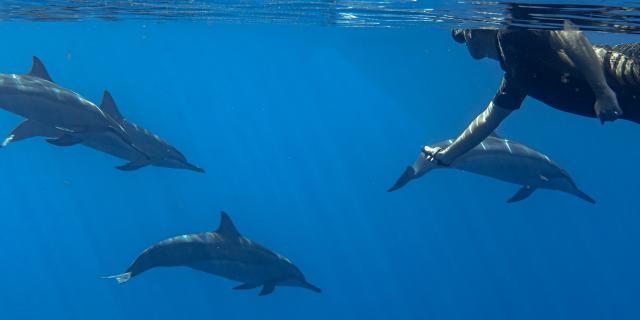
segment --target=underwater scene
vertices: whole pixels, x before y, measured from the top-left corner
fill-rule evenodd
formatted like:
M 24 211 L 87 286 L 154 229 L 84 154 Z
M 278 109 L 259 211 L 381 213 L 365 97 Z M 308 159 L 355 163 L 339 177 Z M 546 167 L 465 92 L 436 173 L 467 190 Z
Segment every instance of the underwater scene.
M 567 1 L 511 2 L 394 0 L 312 1 L 270 0 L 162 0 L 39 1 L 5 0 L 0 2 L 0 115 L 2 222 L 0 229 L 0 319 L 492 319 L 639 319 L 640 219 L 640 147 L 640 3 L 633 1 Z

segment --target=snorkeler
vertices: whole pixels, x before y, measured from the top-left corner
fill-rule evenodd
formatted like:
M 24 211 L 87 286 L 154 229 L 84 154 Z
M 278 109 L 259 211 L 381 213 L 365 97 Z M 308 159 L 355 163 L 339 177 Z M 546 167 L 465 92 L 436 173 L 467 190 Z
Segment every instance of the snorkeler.
M 566 22 L 564 31 L 509 29 L 504 30 L 490 29 L 454 29 L 451 34 L 456 42 L 465 43 L 470 54 L 475 59 L 489 58 L 499 61 L 501 67 L 505 72 L 501 85 L 495 96 L 486 108 L 450 146 L 443 148 L 424 146 L 423 155 L 434 164 L 446 166 L 487 138 L 512 111 L 520 107 L 525 97 L 529 96 L 559 110 L 588 117 L 599 118 L 602 124 L 620 118 L 640 123 L 640 43 L 611 46 L 592 45 L 582 33 L 571 28 L 570 23 Z

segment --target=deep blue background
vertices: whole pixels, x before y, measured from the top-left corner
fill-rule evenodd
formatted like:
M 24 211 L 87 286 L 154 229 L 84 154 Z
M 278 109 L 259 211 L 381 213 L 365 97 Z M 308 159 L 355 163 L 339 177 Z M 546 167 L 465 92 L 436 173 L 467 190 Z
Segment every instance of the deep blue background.
M 87 22 L 79 23 L 1 23 L 0 73 L 27 73 L 33 54 L 40 56 L 55 81 L 98 103 L 103 89 L 110 89 L 124 116 L 153 131 L 183 151 L 192 162 L 207 169 L 205 174 L 151 167 L 127 173 L 112 169 L 122 161 L 80 146 L 60 149 L 35 138 L 0 150 L 2 213 L 0 232 L 0 319 L 639 319 L 638 197 L 640 189 L 638 125 L 622 122 L 600 126 L 598 121 L 562 113 L 530 100 L 501 127 L 501 134 L 547 153 L 571 173 L 580 187 L 599 201 L 595 206 L 565 194 L 542 190 L 521 204 L 504 203 L 519 187 L 456 171 L 436 171 L 392 194 L 384 192 L 415 157 L 421 145 L 455 136 L 489 102 L 502 76 L 496 62 L 471 60 L 463 47 L 452 42 L 446 28 L 350 29 L 324 27 L 128 22 Z M 279 287 L 273 295 L 259 298 L 255 291 L 231 291 L 235 283 L 185 268 L 155 269 L 122 285 L 98 277 L 122 272 L 145 247 L 170 236 L 217 229 L 219 210 L 227 210 L 243 234 L 292 259 L 313 283 L 325 290 L 321 295 L 301 289 Z M 21 121 L 17 116 L 0 111 L 0 128 L 7 133 Z M 597 35 L 593 38 L 612 42 L 634 38 Z

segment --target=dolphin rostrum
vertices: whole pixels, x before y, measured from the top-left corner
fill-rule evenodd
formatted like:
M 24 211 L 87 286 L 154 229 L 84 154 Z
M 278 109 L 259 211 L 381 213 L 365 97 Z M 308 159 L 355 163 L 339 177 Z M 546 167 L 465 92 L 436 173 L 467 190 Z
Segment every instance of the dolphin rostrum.
M 222 211 L 220 224 L 216 232 L 208 232 L 178 236 L 164 240 L 146 249 L 135 260 L 125 273 L 103 278 L 116 279 L 118 283 L 123 283 L 148 270 L 157 267 L 185 266 L 190 268 L 243 283 L 233 288 L 238 290 L 251 289 L 263 286 L 259 295 L 267 295 L 273 292 L 276 286 L 289 286 L 305 288 L 320 293 L 320 289 L 309 283 L 299 269 L 288 259 L 242 236 L 237 230 L 227 214 Z
M 496 179 L 520 185 L 523 187 L 508 200 L 509 203 L 519 201 L 528 197 L 537 189 L 548 189 L 561 191 L 571 194 L 591 203 L 596 203 L 593 199 L 579 189 L 567 172 L 560 167 L 547 156 L 522 144 L 502 138 L 494 133 L 488 137 L 476 147 L 456 159 L 449 167 L 490 177 Z M 388 191 L 393 191 L 402 187 L 412 180 L 420 177 L 435 168 L 441 168 L 428 161 L 421 152 L 413 165 L 408 167 L 403 174 Z M 451 144 L 452 139 L 435 144 L 435 146 L 444 148 Z
M 60 146 L 68 146 L 82 142 L 82 135 L 87 133 L 106 132 L 111 132 L 124 142 L 139 152 L 141 157 L 147 157 L 132 142 L 126 130 L 119 121 L 118 114 L 108 112 L 109 108 L 104 108 L 105 100 L 102 109 L 76 93 L 54 83 L 40 60 L 34 56 L 31 71 L 26 75 L 8 74 L 0 74 L 0 107 L 6 110 L 26 118 L 26 120 L 16 127 L 1 146 L 5 146 L 13 141 L 24 139 L 34 136 L 51 136 L 54 129 L 59 132 L 54 138 L 46 139 L 49 143 Z

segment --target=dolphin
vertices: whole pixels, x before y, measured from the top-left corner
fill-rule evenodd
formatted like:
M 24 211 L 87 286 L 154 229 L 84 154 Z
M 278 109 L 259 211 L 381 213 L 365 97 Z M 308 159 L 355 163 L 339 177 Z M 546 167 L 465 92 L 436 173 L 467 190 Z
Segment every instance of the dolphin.
M 86 146 L 128 161 L 130 161 L 124 165 L 115 168 L 127 171 L 138 169 L 147 165 L 152 165 L 162 167 L 185 169 L 198 172 L 204 172 L 203 169 L 188 162 L 185 156 L 178 150 L 155 134 L 129 121 L 122 116 L 117 108 L 114 100 L 109 92 L 105 90 L 104 94 L 102 108 L 114 115 L 118 118 L 120 123 L 128 133 L 131 140 L 137 149 L 132 148 L 129 144 L 125 143 L 111 132 L 91 132 L 80 134 L 81 143 Z M 19 135 L 14 135 L 12 139 L 13 142 L 38 135 L 50 137 L 57 137 L 65 132 L 54 128 L 39 128 L 40 132 L 31 132 L 23 136 Z M 141 157 L 140 151 L 145 154 Z
M 92 132 L 111 132 L 135 150 L 139 149 L 132 143 L 126 130 L 119 122 L 116 115 L 110 114 L 71 90 L 62 87 L 53 82 L 41 61 L 34 56 L 30 72 L 24 75 L 12 74 L 0 74 L 0 108 L 24 117 L 26 120 L 16 127 L 2 145 L 7 146 L 17 135 L 24 137 L 32 133 L 48 132 L 53 128 L 58 129 L 62 134 L 47 140 L 51 144 L 63 146 L 72 145 L 81 142 L 80 134 Z
M 109 91 L 104 91 L 102 102 L 100 108 L 76 93 L 61 87 L 54 83 L 42 63 L 37 57 L 33 57 L 32 68 L 28 75 L 0 74 L 0 107 L 27 118 L 9 134 L 2 144 L 3 148 L 11 143 L 38 136 L 49 137 L 46 141 L 57 146 L 71 146 L 79 143 L 129 161 L 128 163 L 117 168 L 123 170 L 134 170 L 149 164 L 163 167 L 182 168 L 204 173 L 204 170 L 188 162 L 184 155 L 154 134 L 126 120 L 119 111 Z
M 457 169 L 520 185 L 522 186 L 507 202 L 511 203 L 523 200 L 530 196 L 536 189 L 545 189 L 556 190 L 571 194 L 591 203 L 596 201 L 579 189 L 569 174 L 547 156 L 522 144 L 502 138 L 493 133 L 477 146 L 461 156 L 452 163 L 449 168 Z M 402 175 L 387 192 L 392 192 L 402 187 L 412 180 L 417 179 L 433 169 L 440 168 L 426 159 L 421 152 L 413 165 L 408 167 Z M 434 144 L 438 147 L 445 148 L 451 144 L 452 139 Z
M 222 211 L 220 224 L 216 232 L 208 232 L 178 236 L 164 240 L 144 250 L 129 267 L 125 273 L 102 278 L 114 279 L 119 283 L 123 283 L 148 270 L 157 267 L 164 267 L 183 266 L 243 283 L 232 289 L 239 290 L 253 289 L 262 286 L 259 296 L 271 294 L 277 286 L 284 286 L 301 287 L 320 293 L 321 290 L 307 281 L 301 271 L 288 259 L 242 236 L 238 231 L 227 214 Z

